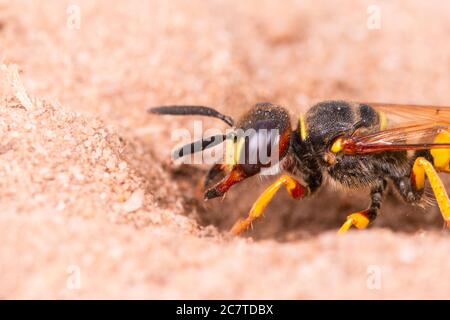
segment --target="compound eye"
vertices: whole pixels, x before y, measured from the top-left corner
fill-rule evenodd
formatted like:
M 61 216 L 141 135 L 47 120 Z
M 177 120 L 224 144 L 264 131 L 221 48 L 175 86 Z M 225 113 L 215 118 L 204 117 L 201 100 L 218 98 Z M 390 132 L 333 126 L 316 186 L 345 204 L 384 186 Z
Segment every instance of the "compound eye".
M 271 166 L 279 162 L 280 158 L 280 154 L 284 155 L 285 151 L 280 146 L 280 132 L 275 123 L 270 120 L 262 120 L 255 123 L 255 127 L 251 129 L 246 130 L 240 138 L 239 135 L 237 140 L 239 153 L 238 158 L 238 163 L 242 168 L 246 174 L 251 175 L 258 173 L 262 168 Z

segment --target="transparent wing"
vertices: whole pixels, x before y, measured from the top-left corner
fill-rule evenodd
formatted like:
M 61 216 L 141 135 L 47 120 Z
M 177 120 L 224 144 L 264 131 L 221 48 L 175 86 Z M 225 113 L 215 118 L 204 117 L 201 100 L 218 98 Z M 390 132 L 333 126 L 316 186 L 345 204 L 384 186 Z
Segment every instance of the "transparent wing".
M 450 124 L 450 107 L 443 106 L 421 105 L 386 104 L 380 103 L 367 103 L 372 107 L 383 117 L 385 117 L 386 125 L 387 128 L 391 128 L 401 126 L 403 126 L 408 123 L 445 123 Z
M 450 148 L 450 142 L 442 139 L 436 139 L 439 134 L 446 131 L 450 132 L 450 107 L 386 104 L 381 104 L 374 103 L 370 104 L 379 114 L 382 130 L 368 133 L 356 130 L 353 135 L 344 139 L 343 144 L 344 151 L 348 153 L 368 153 L 384 151 L 417 150 L 437 149 Z

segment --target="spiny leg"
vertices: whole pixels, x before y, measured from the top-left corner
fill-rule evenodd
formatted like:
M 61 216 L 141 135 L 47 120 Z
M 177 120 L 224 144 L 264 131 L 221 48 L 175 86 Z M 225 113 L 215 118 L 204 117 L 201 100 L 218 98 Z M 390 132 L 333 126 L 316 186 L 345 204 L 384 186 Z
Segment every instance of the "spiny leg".
M 413 184 L 412 178 L 411 180 L 411 175 L 406 176 L 393 178 L 394 185 L 399 193 L 402 197 L 407 203 L 415 204 L 419 204 L 424 194 L 424 189 L 417 189 Z
M 427 176 L 431 186 L 439 207 L 444 220 L 449 228 L 450 226 L 450 201 L 444 186 L 441 180 L 433 166 L 429 161 L 422 157 L 418 157 L 415 161 L 413 166 L 411 178 L 412 179 L 412 183 L 416 190 L 423 190 L 425 182 L 425 175 Z
M 382 196 L 387 184 L 386 180 L 380 180 L 380 182 L 375 186 L 371 189 L 371 204 L 367 209 L 350 214 L 347 218 L 345 222 L 341 227 L 338 232 L 340 234 L 344 233 L 350 229 L 353 226 L 359 229 L 364 229 L 372 222 L 376 219 L 382 202 Z
M 262 215 L 264 210 L 273 197 L 280 187 L 285 186 L 289 194 L 295 199 L 299 199 L 304 196 L 309 194 L 309 188 L 302 185 L 297 181 L 293 178 L 287 175 L 282 175 L 272 184 L 263 192 L 253 205 L 246 219 L 241 219 L 235 223 L 230 232 L 235 235 L 237 235 L 246 230 L 247 230 L 253 221 L 258 218 Z

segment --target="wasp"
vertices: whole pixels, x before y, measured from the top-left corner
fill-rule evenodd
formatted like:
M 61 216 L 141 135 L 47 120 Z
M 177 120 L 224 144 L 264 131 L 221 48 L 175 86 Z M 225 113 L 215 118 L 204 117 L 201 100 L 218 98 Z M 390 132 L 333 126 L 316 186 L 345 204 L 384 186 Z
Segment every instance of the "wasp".
M 234 234 L 239 234 L 249 228 L 254 220 L 262 216 L 264 210 L 279 189 L 284 187 L 292 198 L 299 199 L 312 195 L 329 179 L 346 188 L 370 190 L 370 204 L 368 208 L 349 214 L 338 232 L 343 233 L 353 227 L 363 229 L 370 225 L 378 216 L 388 183 L 392 185 L 407 203 L 418 204 L 424 201 L 425 178 L 429 182 L 446 225 L 450 228 L 450 201 L 438 172 L 450 173 L 450 107 L 348 102 L 344 101 L 325 101 L 316 104 L 292 122 L 290 114 L 284 107 L 270 103 L 258 103 L 241 117 L 238 122 L 212 108 L 203 106 L 163 106 L 149 109 L 150 113 L 170 115 L 202 115 L 221 119 L 235 130 L 253 130 L 253 134 L 244 138 L 228 134 L 220 138 L 216 136 L 203 138 L 175 151 L 174 156 L 178 158 L 198 151 L 202 151 L 224 141 L 238 150 L 244 150 L 247 155 L 234 157 L 232 161 L 214 164 L 207 174 L 205 180 L 206 186 L 222 172 L 223 178 L 205 191 L 204 196 L 205 200 L 224 196 L 232 186 L 277 165 L 282 173 L 259 197 L 253 205 L 247 217 L 236 222 L 230 231 Z M 269 161 L 248 161 L 250 154 L 269 148 Z M 277 137 L 262 139 L 259 133 L 268 128 L 277 130 Z M 277 151 L 276 159 L 270 157 L 271 151 Z

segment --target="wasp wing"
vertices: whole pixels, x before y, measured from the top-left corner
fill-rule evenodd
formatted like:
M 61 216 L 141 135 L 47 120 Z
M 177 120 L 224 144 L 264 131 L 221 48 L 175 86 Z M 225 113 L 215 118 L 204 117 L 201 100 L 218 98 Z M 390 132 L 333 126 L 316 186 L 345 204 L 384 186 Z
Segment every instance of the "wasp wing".
M 369 105 L 377 111 L 380 119 L 380 130 L 368 132 L 355 131 L 350 137 L 345 138 L 343 144 L 344 152 L 351 153 L 368 153 L 386 151 L 417 150 L 439 149 L 450 148 L 450 141 L 446 141 L 436 140 L 437 135 L 445 131 L 450 131 L 450 107 L 389 104 L 370 103 Z
M 414 122 L 417 123 L 446 123 L 450 124 L 450 107 L 443 106 L 421 105 L 390 104 L 382 103 L 368 103 L 368 105 L 375 109 L 386 122 L 386 127 L 397 127 L 406 123 Z

